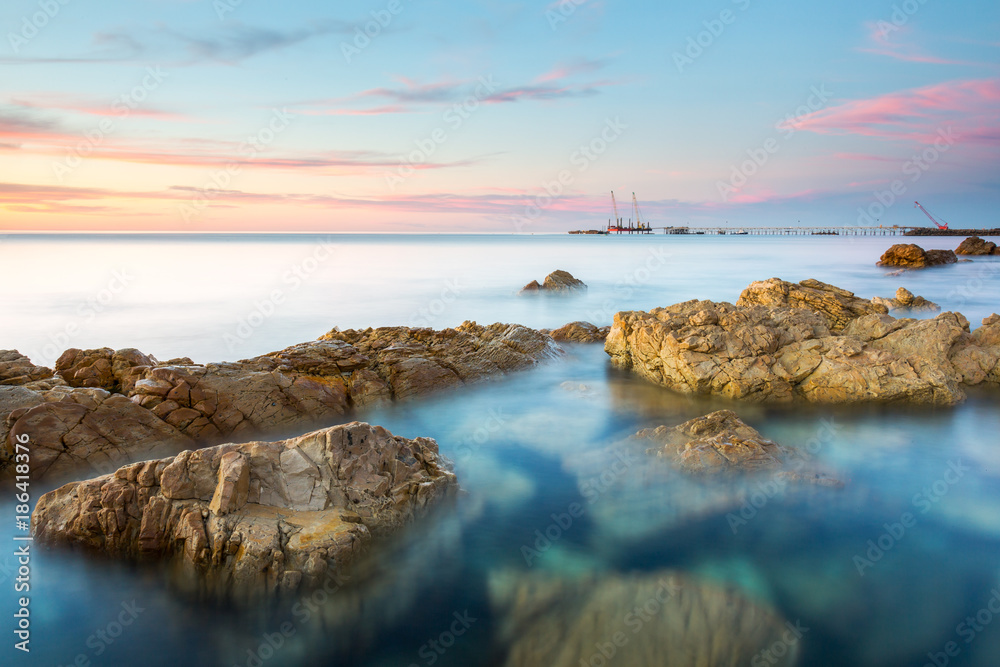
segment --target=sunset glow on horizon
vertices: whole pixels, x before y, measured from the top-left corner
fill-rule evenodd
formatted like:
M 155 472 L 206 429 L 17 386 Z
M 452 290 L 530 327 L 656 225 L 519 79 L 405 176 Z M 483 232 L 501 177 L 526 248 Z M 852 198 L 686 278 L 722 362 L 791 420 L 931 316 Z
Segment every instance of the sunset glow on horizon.
M 69 0 L 15 0 L 2 8 L 4 89 L 0 98 L 0 229 L 7 231 L 381 231 L 550 232 L 603 227 L 611 216 L 611 189 L 626 210 L 635 191 L 644 216 L 652 225 L 851 225 L 880 200 L 879 225 L 927 225 L 912 203 L 915 198 L 959 227 L 997 227 L 1000 196 L 1000 8 L 994 3 L 841 3 L 778 8 L 751 0 L 684 6 L 580 0 L 518 4 L 380 0 L 333 7 L 316 1 L 277 6 L 252 0 L 217 0 L 83 3 Z M 900 180 L 904 191 L 886 206 L 881 194 Z

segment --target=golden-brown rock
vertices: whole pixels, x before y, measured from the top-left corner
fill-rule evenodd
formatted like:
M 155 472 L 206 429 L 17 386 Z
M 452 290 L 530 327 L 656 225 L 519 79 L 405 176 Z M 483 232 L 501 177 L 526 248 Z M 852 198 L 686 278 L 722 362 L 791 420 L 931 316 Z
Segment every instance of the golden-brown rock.
M 175 457 L 132 464 L 95 479 L 70 483 L 40 497 L 31 519 L 35 538 L 40 544 L 80 546 L 116 558 L 166 561 L 181 583 L 214 596 L 249 599 L 317 583 L 328 571 L 343 568 L 369 544 L 373 536 L 387 535 L 457 489 L 455 477 L 439 457 L 434 440 L 397 438 L 383 428 L 354 421 L 283 441 L 224 445 L 181 453 Z

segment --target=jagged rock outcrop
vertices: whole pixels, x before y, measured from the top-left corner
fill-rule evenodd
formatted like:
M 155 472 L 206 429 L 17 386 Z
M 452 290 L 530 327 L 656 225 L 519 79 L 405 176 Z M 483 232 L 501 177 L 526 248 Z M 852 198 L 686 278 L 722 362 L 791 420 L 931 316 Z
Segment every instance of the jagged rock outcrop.
M 545 277 L 543 283 L 539 284 L 537 280 L 532 281 L 523 287 L 520 293 L 523 294 L 543 291 L 557 293 L 569 293 L 575 291 L 587 289 L 587 285 L 582 281 L 575 278 L 568 272 L 561 270 L 556 270 Z
M 736 305 L 742 307 L 762 306 L 771 307 L 785 306 L 808 309 L 823 314 L 827 318 L 831 331 L 840 331 L 851 321 L 862 315 L 871 314 L 883 314 L 888 312 L 885 307 L 867 300 L 855 296 L 852 292 L 812 279 L 804 280 L 798 283 L 793 283 L 776 278 L 752 282 L 741 294 Z
M 60 357 L 59 371 L 69 382 L 87 387 L 40 394 L 38 402 L 54 403 L 33 412 L 0 412 L 0 420 L 12 427 L 29 418 L 19 429 L 32 428 L 32 438 L 51 451 L 34 463 L 33 474 L 69 473 L 72 466 L 88 463 L 103 471 L 124 464 L 160 447 L 172 454 L 193 442 L 215 444 L 229 437 L 310 428 L 341 419 L 351 411 L 393 400 L 401 400 L 492 378 L 530 366 L 562 352 L 551 337 L 519 325 L 496 324 L 485 326 L 469 321 L 454 329 L 436 330 L 401 327 L 340 331 L 335 329 L 319 339 L 243 361 L 196 365 L 186 358 L 160 363 L 137 350 L 69 350 Z M 0 454 L 0 472 L 10 460 Z
M 954 251 L 937 249 L 926 250 L 915 244 L 894 244 L 881 257 L 878 263 L 879 266 L 893 266 L 907 268 L 923 268 L 932 266 L 956 263 L 958 260 Z
M 900 286 L 897 290 L 894 298 L 873 297 L 872 302 L 885 307 L 890 313 L 895 312 L 939 312 L 941 309 L 939 305 L 926 299 L 921 296 L 916 296 L 906 289 Z
M 786 402 L 802 399 L 815 402 L 906 401 L 937 404 L 954 404 L 965 398 L 964 385 L 1000 381 L 998 368 L 1000 317 L 994 315 L 983 320 L 983 326 L 970 334 L 968 321 L 958 313 L 943 313 L 930 320 L 896 319 L 884 314 L 866 314 L 851 321 L 839 334 L 833 331 L 827 315 L 804 308 L 760 306 L 735 306 L 727 302 L 691 301 L 646 311 L 618 312 L 604 347 L 616 366 L 630 369 L 657 384 L 685 393 L 718 395 L 757 402 Z
M 548 667 L 576 667 L 598 663 L 597 659 L 620 665 L 682 665 L 694 667 L 732 667 L 763 663 L 780 666 L 796 665 L 801 651 L 800 641 L 808 640 L 805 630 L 785 621 L 777 612 L 750 601 L 735 589 L 716 587 L 679 572 L 663 571 L 642 575 L 595 575 L 566 580 L 549 575 L 522 575 L 501 572 L 489 581 L 491 608 L 498 621 L 500 638 L 509 648 L 503 665 L 510 667 L 541 665 Z
M 53 377 L 53 369 L 33 364 L 28 357 L 21 354 L 16 350 L 0 350 L 0 385 L 10 385 L 21 386 L 45 380 Z
M 610 326 L 600 327 L 584 321 L 576 321 L 563 326 L 550 332 L 549 335 L 555 340 L 559 342 L 592 343 L 603 343 L 605 340 L 610 329 Z
M 283 441 L 227 444 L 125 466 L 108 475 L 69 484 L 41 496 L 31 518 L 37 543 L 80 547 L 119 559 L 168 561 L 172 573 L 188 578 L 185 584 L 211 596 L 245 599 L 311 586 L 350 563 L 376 537 L 390 533 L 457 489 L 456 478 L 439 456 L 436 442 L 428 438 L 404 439 L 382 428 L 354 421 Z
M 963 240 L 955 251 L 956 255 L 1000 255 L 1000 249 L 997 244 L 991 241 L 987 241 L 977 236 L 972 236 Z

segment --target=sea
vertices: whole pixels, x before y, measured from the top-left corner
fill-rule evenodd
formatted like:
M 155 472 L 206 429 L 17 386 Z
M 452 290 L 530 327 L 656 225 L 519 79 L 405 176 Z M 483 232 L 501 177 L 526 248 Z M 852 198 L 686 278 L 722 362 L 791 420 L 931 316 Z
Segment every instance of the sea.
M 294 665 L 425 666 L 505 665 L 514 641 L 498 600 L 510 582 L 531 578 L 616 580 L 670 571 L 745 598 L 803 630 L 789 648 L 801 665 L 899 666 L 1000 665 L 1000 391 L 975 388 L 961 405 L 766 406 L 679 395 L 612 366 L 601 345 L 566 345 L 566 354 L 527 370 L 455 391 L 351 415 L 405 437 L 432 436 L 457 473 L 463 493 L 376 548 L 352 581 L 288 604 L 238 605 L 203 599 L 153 564 L 125 563 L 74 551 L 31 549 L 30 592 L 18 592 L 14 484 L 0 484 L 0 653 L 9 665 Z M 162 360 L 187 357 L 198 363 L 244 359 L 315 338 L 332 329 L 390 326 L 454 327 L 467 320 L 555 328 L 578 319 L 607 326 L 619 310 L 646 310 L 695 298 L 735 302 L 748 283 L 773 277 L 794 281 L 813 278 L 871 297 L 891 297 L 899 286 L 966 316 L 973 327 L 1000 308 L 1000 257 L 980 257 L 948 266 L 901 272 L 875 265 L 883 251 L 901 238 L 885 236 L 358 234 L 173 235 L 169 234 L 11 234 L 0 240 L 0 349 L 15 349 L 50 367 L 65 348 L 135 347 Z M 678 423 L 723 408 L 733 410 L 766 437 L 800 452 L 813 468 L 843 481 L 843 487 L 768 485 L 767 480 L 695 479 L 657 472 L 655 457 L 637 457 L 612 472 L 588 464 L 641 429 Z M 572 296 L 518 295 L 520 287 L 559 268 L 587 283 L 587 291 Z M 14 615 L 21 596 L 30 596 L 30 654 L 15 650 Z M 959 237 L 927 237 L 910 240 L 929 248 L 955 248 Z M 584 508 L 568 525 L 558 522 L 571 506 Z M 40 480 L 31 484 L 32 502 L 50 487 Z M 596 651 L 585 664 L 618 664 Z M 761 652 L 752 664 L 773 664 L 774 655 Z M 662 664 L 679 664 L 665 646 Z

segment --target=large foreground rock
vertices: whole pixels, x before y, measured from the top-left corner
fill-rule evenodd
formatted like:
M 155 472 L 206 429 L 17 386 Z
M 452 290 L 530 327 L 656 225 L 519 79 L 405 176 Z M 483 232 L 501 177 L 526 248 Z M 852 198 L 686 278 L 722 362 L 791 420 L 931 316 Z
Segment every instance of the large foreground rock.
M 633 371 L 655 383 L 683 393 L 716 395 L 759 402 L 786 402 L 802 399 L 815 402 L 908 401 L 937 404 L 955 404 L 966 397 L 962 386 L 1000 382 L 1000 318 L 995 314 L 983 320 L 983 326 L 971 334 L 968 322 L 961 314 L 947 312 L 929 320 L 897 319 L 881 314 L 867 314 L 852 320 L 839 334 L 833 331 L 830 316 L 801 307 L 737 306 L 726 302 L 690 301 L 646 312 L 630 311 L 617 313 L 604 348 L 615 365 Z
M 283 441 L 227 444 L 127 466 L 107 475 L 81 482 L 73 482 L 40 497 L 31 519 L 35 538 L 41 544 L 80 547 L 119 559 L 164 561 L 181 582 L 211 596 L 250 598 L 312 585 L 350 563 L 375 537 L 393 532 L 435 502 L 456 490 L 456 479 L 438 456 L 437 444 L 432 439 L 395 437 L 383 428 L 354 421 Z
M 33 464 L 33 475 L 71 474 L 75 465 L 105 472 L 159 451 L 158 456 L 173 454 L 195 443 L 214 444 L 232 437 L 255 437 L 260 434 L 306 430 L 340 420 L 356 410 L 394 400 L 401 400 L 498 377 L 533 365 L 562 352 L 550 337 L 520 325 L 494 324 L 485 327 L 468 321 L 455 329 L 436 330 L 399 327 L 329 332 L 319 339 L 235 363 L 193 364 L 188 358 L 161 363 L 135 349 L 66 350 L 57 363 L 58 373 L 72 386 L 37 392 L 37 403 L 46 403 L 31 411 L 1 411 L 0 420 L 10 432 L 28 433 L 45 451 Z M 34 373 L 22 358 L 12 358 L 10 377 L 18 379 Z M 9 467 L 14 447 L 9 439 L 0 442 L 0 472 Z
M 962 241 L 955 251 L 956 255 L 1000 255 L 1000 249 L 997 244 L 991 241 L 987 241 L 977 236 L 971 236 Z
M 934 249 L 926 250 L 915 244 L 894 244 L 881 257 L 878 263 L 879 266 L 893 266 L 907 268 L 923 268 L 932 266 L 956 263 L 958 260 L 954 251 Z
M 802 642 L 809 637 L 774 611 L 750 601 L 735 590 L 709 585 L 682 573 L 663 571 L 645 575 L 605 575 L 566 580 L 544 575 L 520 576 L 506 573 L 494 576 L 490 583 L 491 606 L 498 619 L 501 640 L 510 646 L 504 667 L 578 667 L 582 665 L 607 664 L 634 666 L 673 665 L 692 667 L 733 667 L 760 664 L 788 666 L 797 664 Z M 614 661 L 597 662 L 614 648 Z

